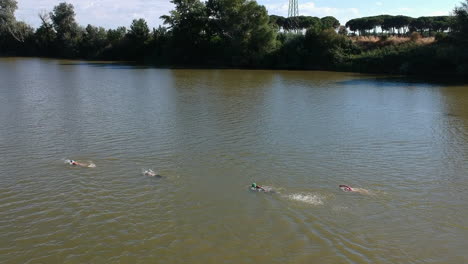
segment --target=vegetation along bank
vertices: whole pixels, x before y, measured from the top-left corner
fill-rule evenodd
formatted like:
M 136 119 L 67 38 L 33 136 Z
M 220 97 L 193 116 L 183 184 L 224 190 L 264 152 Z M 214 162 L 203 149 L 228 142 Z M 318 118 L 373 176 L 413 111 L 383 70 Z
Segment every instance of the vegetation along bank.
M 168 15 L 162 16 L 165 25 L 150 29 L 144 19 L 135 19 L 129 28 L 106 29 L 90 25 L 80 26 L 76 20 L 73 4 L 61 3 L 48 12 L 39 13 L 43 25 L 36 29 L 15 18 L 17 0 L 1 0 L 0 5 L 0 56 L 37 56 L 76 59 L 133 61 L 164 67 L 248 68 L 323 70 L 420 75 L 459 77 L 468 77 L 468 4 L 467 0 L 454 7 L 453 16 L 423 17 L 418 18 L 384 15 L 353 19 L 343 25 L 334 17 L 321 18 L 306 16 L 287 18 L 268 14 L 266 8 L 250 0 L 171 0 L 175 7 Z

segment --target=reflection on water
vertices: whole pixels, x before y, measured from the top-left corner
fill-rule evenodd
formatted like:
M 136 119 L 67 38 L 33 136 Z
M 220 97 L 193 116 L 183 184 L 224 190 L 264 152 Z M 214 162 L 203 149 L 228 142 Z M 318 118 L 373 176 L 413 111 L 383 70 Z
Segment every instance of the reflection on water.
M 466 248 L 468 205 L 466 173 L 468 169 L 467 86 L 415 82 L 410 80 L 342 73 L 222 70 L 165 70 L 125 65 L 37 59 L 6 59 L 0 61 L 0 263 L 252 263 L 465 263 L 468 259 Z M 96 163 L 96 168 L 73 167 L 63 163 L 64 158 Z M 340 183 L 367 190 L 373 195 L 340 191 Z M 275 190 L 269 193 L 248 191 L 252 181 Z M 158 177 L 145 177 L 150 168 Z

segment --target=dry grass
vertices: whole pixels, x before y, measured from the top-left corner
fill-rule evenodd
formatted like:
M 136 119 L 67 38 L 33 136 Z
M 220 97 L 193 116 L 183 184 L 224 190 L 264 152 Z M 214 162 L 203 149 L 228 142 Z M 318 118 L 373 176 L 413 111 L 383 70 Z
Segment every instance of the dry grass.
M 356 37 L 352 37 L 352 40 L 357 43 L 375 43 L 379 41 L 380 41 L 380 37 L 374 36 L 358 36 Z
M 370 49 L 387 46 L 392 45 L 399 45 L 411 42 L 415 43 L 419 45 L 426 45 L 431 44 L 435 42 L 435 38 L 433 37 L 421 38 L 423 37 L 414 36 L 408 37 L 392 36 L 384 38 L 377 36 L 359 36 L 355 37 L 351 37 L 352 41 L 358 45 L 366 49 Z

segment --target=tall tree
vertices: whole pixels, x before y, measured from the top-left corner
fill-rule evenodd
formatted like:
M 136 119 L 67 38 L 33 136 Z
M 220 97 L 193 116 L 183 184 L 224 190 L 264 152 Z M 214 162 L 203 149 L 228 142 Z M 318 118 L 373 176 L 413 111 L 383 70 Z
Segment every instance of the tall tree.
M 74 5 L 65 3 L 60 3 L 59 5 L 55 6 L 53 12 L 50 13 L 50 16 L 53 22 L 54 27 L 57 33 L 59 38 L 61 39 L 65 38 L 67 34 L 73 33 L 77 28 L 78 26 L 75 20 Z
M 243 65 L 246 66 L 252 65 L 260 61 L 263 56 L 270 51 L 275 48 L 276 32 L 269 22 L 269 18 L 265 7 L 258 5 L 256 1 L 244 0 L 208 0 L 207 5 L 210 15 L 210 19 L 214 21 L 216 26 L 214 32 L 214 36 L 220 39 L 224 46 L 225 54 L 229 51 L 232 65 L 237 66 Z
M 25 39 L 32 34 L 32 28 L 23 22 L 18 22 L 15 17 L 15 13 L 18 7 L 16 0 L 0 0 L 0 34 L 5 35 L 9 35 L 17 41 L 21 42 L 25 42 Z
M 468 0 L 463 1 L 460 6 L 455 8 L 454 12 L 455 16 L 454 28 L 457 38 L 463 43 L 468 43 Z
M 35 41 L 41 55 L 49 56 L 54 55 L 55 51 L 53 46 L 56 38 L 56 34 L 54 30 L 52 22 L 51 22 L 49 14 L 45 12 L 39 14 L 39 18 L 41 19 L 42 23 L 40 27 L 36 30 L 35 35 Z
M 322 18 L 321 17 L 321 22 L 324 29 L 328 29 L 331 28 L 336 29 L 340 26 L 340 22 L 335 17 L 331 16 L 327 16 Z
M 208 21 L 208 16 L 205 4 L 199 0 L 170 0 L 175 5 L 175 9 L 171 11 L 169 15 L 161 16 L 172 37 L 171 39 L 172 43 L 171 45 L 172 53 L 177 55 L 174 59 L 176 63 L 187 64 L 197 64 L 200 60 L 204 58 L 204 54 L 205 49 L 202 47 L 205 45 L 207 38 L 207 30 L 210 30 L 207 25 Z M 213 28 L 217 25 L 213 24 Z
M 85 28 L 85 32 L 81 40 L 80 53 L 82 57 L 91 59 L 98 58 L 101 56 L 104 49 L 108 43 L 107 40 L 107 33 L 105 29 L 101 27 L 97 27 L 89 25 Z
M 120 42 L 123 41 L 124 38 L 127 33 L 127 31 L 126 27 L 119 27 L 116 29 L 109 29 L 107 32 L 107 37 L 108 43 L 109 41 L 111 45 L 116 45 Z
M 121 48 L 123 53 L 124 53 L 123 57 L 128 60 L 133 60 L 144 61 L 148 49 L 148 45 L 150 38 L 150 30 L 147 24 L 146 20 L 141 18 L 142 19 L 135 19 L 133 20 L 129 30 L 127 31 L 124 42 Z
M 59 56 L 71 57 L 76 56 L 78 52 L 77 47 L 81 37 L 82 31 L 79 27 L 75 20 L 75 14 L 73 4 L 61 3 L 53 8 L 53 12 L 49 13 L 54 27 L 57 34 L 57 47 L 59 47 Z
M 15 12 L 17 8 L 18 10 L 18 1 L 14 0 L 0 0 L 0 25 L 4 26 L 7 25 L 12 22 L 15 21 Z
M 164 20 L 164 24 L 168 25 L 169 30 L 173 32 L 174 35 L 177 39 L 181 35 L 185 35 L 185 39 L 190 41 L 195 42 L 199 41 L 200 37 L 206 29 L 206 25 L 208 18 L 205 6 L 206 5 L 199 0 L 170 0 L 175 6 L 174 10 L 170 11 L 170 15 L 165 15 L 160 17 Z
M 136 42 L 138 45 L 142 44 L 149 39 L 150 31 L 148 26 L 146 20 L 141 18 L 142 19 L 134 19 L 127 34 L 129 38 L 132 42 Z
M 17 6 L 17 1 L 15 0 L 0 0 L 0 29 L 3 30 L 8 30 L 8 27 L 12 27 L 10 26 L 16 21 L 15 16 L 14 14 L 18 7 Z

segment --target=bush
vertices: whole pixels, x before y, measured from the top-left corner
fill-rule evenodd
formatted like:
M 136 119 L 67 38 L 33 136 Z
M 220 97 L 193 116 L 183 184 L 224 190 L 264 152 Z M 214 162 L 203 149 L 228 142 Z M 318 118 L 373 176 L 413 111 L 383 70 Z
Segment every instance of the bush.
M 435 40 L 437 41 L 441 41 L 447 38 L 448 35 L 446 33 L 442 32 L 437 32 L 435 35 Z
M 386 42 L 389 38 L 389 36 L 387 35 L 382 35 L 380 39 L 382 42 Z
M 346 27 L 344 26 L 340 26 L 338 30 L 338 34 L 346 36 L 348 35 L 348 31 Z
M 416 32 L 412 32 L 410 36 L 410 40 L 413 42 L 416 42 L 422 39 L 422 37 L 420 33 Z

